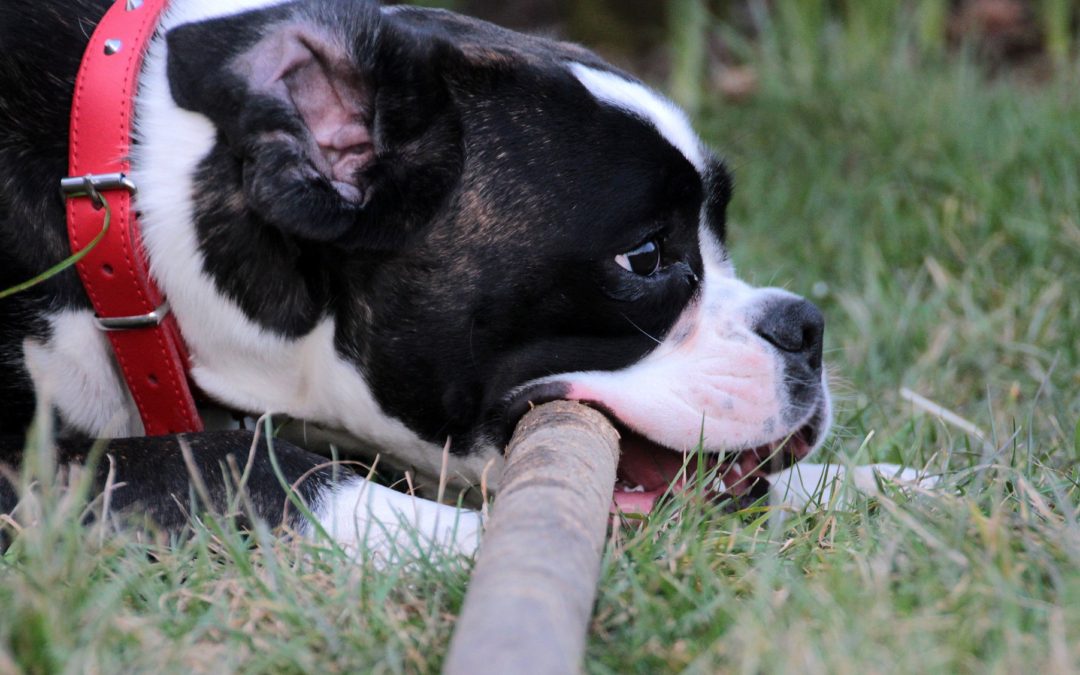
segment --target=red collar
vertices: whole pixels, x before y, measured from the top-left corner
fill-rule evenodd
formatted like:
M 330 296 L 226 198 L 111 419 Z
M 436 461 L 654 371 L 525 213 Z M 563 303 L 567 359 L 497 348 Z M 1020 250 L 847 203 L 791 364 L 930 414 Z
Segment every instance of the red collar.
M 108 335 L 121 371 L 141 417 L 147 436 L 202 430 L 202 426 L 187 377 L 188 357 L 175 320 L 169 313 L 169 305 L 149 275 L 135 211 L 130 206 L 136 187 L 128 177 L 134 97 L 145 51 L 167 0 L 117 0 L 99 23 L 84 54 L 73 98 L 70 132 L 69 177 L 63 180 L 61 189 L 66 198 L 69 237 L 73 251 L 80 251 L 103 230 L 107 211 L 111 213 L 111 223 L 101 240 L 76 266 L 97 316 L 98 327 Z

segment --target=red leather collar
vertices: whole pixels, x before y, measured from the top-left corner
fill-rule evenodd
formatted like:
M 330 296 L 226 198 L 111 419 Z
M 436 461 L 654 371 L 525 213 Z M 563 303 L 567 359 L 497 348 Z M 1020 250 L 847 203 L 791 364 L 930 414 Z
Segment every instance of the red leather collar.
M 135 92 L 144 54 L 167 0 L 117 0 L 97 26 L 84 55 L 76 83 L 71 115 L 69 163 L 70 176 L 61 182 L 66 199 L 69 238 L 73 251 L 81 251 L 103 228 L 107 212 L 111 212 L 111 222 L 103 239 L 76 265 L 101 327 L 107 334 L 148 436 L 202 430 L 202 425 L 187 377 L 188 355 L 166 300 L 150 277 L 131 198 L 137 188 L 128 177 Z M 102 199 L 108 201 L 108 209 L 102 208 Z

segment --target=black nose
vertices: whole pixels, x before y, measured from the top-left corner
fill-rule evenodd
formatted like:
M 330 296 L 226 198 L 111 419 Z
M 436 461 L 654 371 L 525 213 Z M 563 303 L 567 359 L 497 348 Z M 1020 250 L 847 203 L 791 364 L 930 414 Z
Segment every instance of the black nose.
M 820 311 L 813 303 L 801 298 L 786 298 L 770 303 L 754 328 L 755 332 L 771 344 L 794 357 L 802 357 L 813 370 L 820 370 L 822 359 L 822 341 L 824 329 L 824 319 Z

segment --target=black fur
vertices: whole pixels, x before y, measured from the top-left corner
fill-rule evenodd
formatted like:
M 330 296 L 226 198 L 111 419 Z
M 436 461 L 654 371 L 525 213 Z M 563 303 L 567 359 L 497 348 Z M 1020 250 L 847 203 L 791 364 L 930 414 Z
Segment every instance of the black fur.
M 105 0 L 77 0 L 62 3 L 27 0 L 6 0 L 0 4 L 0 289 L 8 288 L 45 270 L 69 254 L 62 202 L 58 192 L 58 180 L 67 174 L 67 143 L 71 98 L 83 47 L 109 2 Z M 20 433 L 30 422 L 34 408 L 34 394 L 22 362 L 22 345 L 25 337 L 47 338 L 48 328 L 41 316 L 49 310 L 90 305 L 73 269 L 27 291 L 0 301 L 0 433 Z
M 712 225 L 721 236 L 731 180 L 717 160 L 706 186 L 686 159 L 643 121 L 599 103 L 565 70 L 565 59 L 611 68 L 580 48 L 521 35 L 445 12 L 406 10 L 384 18 L 355 3 L 321 2 L 185 26 L 170 33 L 170 81 L 176 101 L 213 119 L 220 130 L 218 147 L 203 163 L 197 188 L 198 230 L 207 268 L 221 290 L 264 327 L 289 336 L 304 334 L 328 314 L 337 318 L 339 348 L 367 376 L 383 409 L 438 445 L 451 435 L 454 453 L 467 453 L 479 439 L 503 438 L 508 391 L 531 378 L 579 369 L 615 369 L 636 361 L 662 337 L 694 293 L 702 273 L 696 232 L 702 199 L 708 199 Z M 378 159 L 362 179 L 370 195 L 362 206 L 341 198 L 324 181 L 290 169 L 306 162 L 291 139 L 304 135 L 298 116 L 280 101 L 258 93 L 229 67 L 266 32 L 278 26 L 309 23 L 344 34 L 361 86 L 371 92 Z M 662 237 L 667 267 L 653 278 L 634 277 L 615 265 L 613 257 L 655 236 Z M 298 224 L 283 231 L 278 222 Z
M 255 323 L 286 338 L 304 335 L 326 316 L 336 319 L 338 351 L 364 373 L 382 409 L 434 444 L 452 438 L 452 452 L 463 455 L 484 442 L 502 442 L 529 400 L 515 388 L 534 378 L 559 372 L 624 368 L 655 346 L 697 292 L 704 273 L 697 240 L 703 202 L 709 226 L 722 238 L 731 177 L 714 157 L 705 179 L 645 121 L 596 101 L 566 69 L 567 60 L 611 70 L 593 54 L 576 46 L 518 34 L 442 11 L 405 9 L 384 16 L 375 4 L 356 0 L 309 0 L 177 28 L 168 35 L 170 87 L 179 106 L 208 116 L 218 130 L 217 142 L 195 176 L 195 230 L 209 277 Z M 4 0 L 0 5 L 0 289 L 22 281 L 68 255 L 58 179 L 66 174 L 68 110 L 81 51 L 109 0 Z M 269 94 L 245 75 L 244 62 L 265 37 L 294 26 L 331 39 L 312 48 L 320 65 L 357 96 L 358 116 L 369 128 L 375 155 L 338 186 L 312 156 L 314 143 L 293 100 Z M 21 359 L 23 340 L 47 338 L 46 313 L 89 305 L 74 272 L 69 270 L 37 288 L 0 302 L 0 434 L 20 435 L 29 423 L 35 399 Z M 113 444 L 128 484 L 124 504 L 146 503 L 166 527 L 182 522 L 163 495 L 188 492 L 175 438 Z M 638 276 L 618 267 L 614 257 L 654 238 L 662 244 L 664 267 L 651 277 Z M 244 439 L 223 436 L 191 440 L 200 464 L 212 474 L 226 453 L 245 451 Z M 258 503 L 270 519 L 282 496 L 260 462 Z M 290 446 L 290 477 L 318 460 Z M 0 462 L 17 463 L 17 453 L 0 449 Z
M 233 431 L 174 436 L 115 439 L 108 442 L 106 456 L 99 457 L 94 472 L 94 489 L 99 491 L 105 488 L 110 468 L 114 469 L 113 484 L 117 486 L 110 498 L 110 512 L 120 518 L 150 523 L 166 531 L 178 532 L 187 525 L 191 516 L 207 512 L 226 514 L 235 506 L 236 487 L 247 466 L 248 454 L 254 439 L 252 431 Z M 261 437 L 255 451 L 246 484 L 249 501 L 236 513 L 239 525 L 249 527 L 252 516 L 272 525 L 286 524 L 295 529 L 304 523 L 300 510 L 288 504 L 282 481 L 295 486 L 297 494 L 307 505 L 313 505 L 321 491 L 335 479 L 353 475 L 347 468 L 332 469 L 325 466 L 326 460 L 280 439 L 272 444 L 281 474 L 281 480 L 273 470 L 265 437 Z M 18 490 L 8 481 L 22 461 L 22 446 L 0 440 L 0 452 L 5 459 L 0 464 L 0 513 L 10 513 L 18 503 Z M 62 464 L 84 464 L 94 445 L 91 440 L 60 440 L 57 449 L 57 460 Z M 207 505 L 191 483 L 181 447 L 182 442 L 188 444 L 195 469 L 206 489 Z

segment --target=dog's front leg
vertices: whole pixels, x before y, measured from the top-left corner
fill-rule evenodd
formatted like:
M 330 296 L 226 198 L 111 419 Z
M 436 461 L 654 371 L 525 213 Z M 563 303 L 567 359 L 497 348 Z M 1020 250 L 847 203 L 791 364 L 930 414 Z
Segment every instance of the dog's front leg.
M 478 547 L 482 528 L 482 518 L 479 512 L 446 505 L 399 492 L 356 475 L 328 489 L 316 503 L 314 513 L 319 527 L 309 525 L 305 531 L 318 537 L 320 529 L 350 552 L 365 550 L 377 558 L 389 560 L 423 554 L 430 551 L 472 555 Z
M 937 477 L 928 476 L 926 472 L 894 464 L 880 463 L 848 468 L 838 464 L 815 464 L 802 462 L 768 476 L 770 504 L 779 515 L 790 510 L 801 510 L 809 505 L 834 508 L 841 507 L 846 503 L 844 487 L 850 482 L 850 486 L 863 495 L 872 496 L 879 494 L 878 479 L 923 488 L 930 488 L 938 483 Z
M 235 515 L 242 527 L 257 519 L 274 526 L 281 524 L 316 541 L 326 533 L 350 553 L 366 552 L 377 560 L 388 561 L 425 553 L 432 548 L 470 555 L 478 545 L 481 520 L 479 513 L 463 510 L 406 495 L 371 482 L 344 467 L 335 467 L 325 458 L 278 439 L 271 445 L 278 468 L 274 468 L 266 442 L 247 430 L 154 437 L 141 437 L 109 440 L 94 473 L 94 496 L 108 490 L 109 519 L 121 523 L 149 523 L 168 533 L 181 533 L 190 523 L 191 516 L 206 512 Z M 95 442 L 66 440 L 59 442 L 57 461 L 62 468 L 83 465 Z M 8 481 L 11 471 L 0 474 L 0 513 L 18 512 L 19 491 Z M 22 460 L 19 446 L 3 448 L 5 466 L 13 470 Z M 291 501 L 283 483 L 291 488 L 315 519 L 315 524 Z M 242 485 L 242 497 L 238 499 L 238 485 Z

